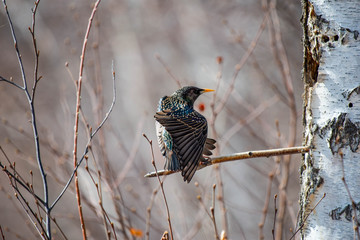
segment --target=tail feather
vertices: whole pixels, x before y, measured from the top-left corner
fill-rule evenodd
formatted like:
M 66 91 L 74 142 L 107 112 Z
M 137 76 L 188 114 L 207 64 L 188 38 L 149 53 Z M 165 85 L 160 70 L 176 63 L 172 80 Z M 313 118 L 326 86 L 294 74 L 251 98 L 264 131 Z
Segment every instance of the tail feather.
M 212 150 L 214 150 L 216 148 L 214 144 L 216 143 L 216 140 L 209 138 L 207 138 L 205 144 L 203 151 L 203 155 L 207 155 L 208 156 L 212 155 L 211 149 Z

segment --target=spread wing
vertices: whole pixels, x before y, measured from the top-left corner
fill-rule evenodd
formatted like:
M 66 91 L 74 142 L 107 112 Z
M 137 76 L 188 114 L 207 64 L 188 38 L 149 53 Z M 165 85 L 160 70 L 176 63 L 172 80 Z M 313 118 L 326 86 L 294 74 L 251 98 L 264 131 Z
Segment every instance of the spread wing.
M 182 174 L 184 181 L 190 182 L 196 170 L 203 153 L 204 147 L 207 137 L 207 123 L 206 119 L 202 115 L 195 111 L 184 116 L 178 116 L 174 117 L 167 111 L 160 111 L 155 114 L 155 118 L 166 130 L 170 134 L 173 141 L 173 150 L 177 157 L 179 161 Z

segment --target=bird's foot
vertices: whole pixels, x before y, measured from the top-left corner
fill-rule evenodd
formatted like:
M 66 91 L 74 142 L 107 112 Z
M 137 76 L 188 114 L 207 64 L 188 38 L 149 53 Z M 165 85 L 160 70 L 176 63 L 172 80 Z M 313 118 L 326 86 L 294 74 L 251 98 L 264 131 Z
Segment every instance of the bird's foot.
M 203 156 L 200 160 L 199 165 L 206 165 L 204 166 L 209 165 L 211 164 L 211 159 L 212 158 L 208 157 Z

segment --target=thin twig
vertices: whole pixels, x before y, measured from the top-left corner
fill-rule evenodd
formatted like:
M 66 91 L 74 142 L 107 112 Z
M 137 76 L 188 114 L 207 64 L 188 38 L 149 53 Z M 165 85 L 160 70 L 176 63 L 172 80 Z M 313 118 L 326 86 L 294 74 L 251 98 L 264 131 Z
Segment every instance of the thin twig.
M 266 21 L 268 17 L 268 14 L 265 14 L 262 22 L 254 38 L 249 45 L 245 53 L 242 57 L 239 63 L 235 66 L 235 70 L 232 79 L 228 88 L 225 94 L 216 107 L 212 106 L 213 117 L 211 122 L 213 131 L 215 130 L 214 123 L 217 115 L 222 111 L 226 104 L 230 96 L 233 91 L 237 77 L 240 71 L 248 60 L 257 45 L 258 40 L 259 40 L 261 35 L 265 28 Z M 216 177 L 219 190 L 218 191 L 219 195 L 218 195 L 220 207 L 222 214 L 223 232 L 227 233 L 227 221 L 225 204 L 224 197 L 223 184 L 221 176 L 220 166 L 216 166 L 215 171 L 216 169 Z M 218 57 L 219 69 L 221 70 L 222 59 Z M 218 78 L 218 85 L 221 79 L 221 74 Z M 215 100 L 215 96 L 214 98 L 213 100 Z M 216 135 L 216 131 L 215 132 Z
M 280 156 L 276 156 L 275 159 L 275 165 L 273 169 L 268 175 L 268 183 L 266 196 L 264 205 L 262 213 L 262 218 L 260 223 L 259 224 L 259 238 L 260 240 L 264 239 L 263 229 L 266 219 L 268 209 L 270 200 L 271 191 L 272 183 L 277 172 L 280 166 L 281 158 Z M 281 133 L 279 126 L 279 121 L 276 121 L 275 123 L 277 131 L 278 140 L 277 144 L 279 147 L 280 143 Z
M 55 217 L 52 217 L 51 216 L 52 220 L 59 230 L 61 234 L 65 240 L 69 240 L 68 239 L 65 234 L 63 230 L 61 228 L 57 222 Z
M 226 205 L 225 207 L 224 190 L 223 183 L 220 166 L 218 164 L 214 166 L 216 172 L 216 176 L 218 188 L 218 192 L 217 199 L 218 199 L 221 213 L 222 223 L 222 232 L 221 234 L 227 237 L 228 229 L 227 214 Z
M 37 195 L 29 188 L 24 181 L 19 179 L 18 176 L 20 176 L 20 175 L 16 173 L 16 175 L 12 173 L 0 162 L 0 166 L 1 170 L 5 172 L 8 176 L 10 179 L 10 177 L 23 187 L 23 188 L 31 194 L 32 194 L 34 198 L 40 202 L 40 203 L 44 205 L 45 204 L 43 200 Z M 1 146 L 0 145 L 0 150 L 6 159 L 7 159 L 9 163 L 10 161 L 7 155 Z
M 213 223 L 215 234 L 215 239 L 219 240 L 219 236 L 216 224 L 215 213 L 215 196 L 216 184 L 213 184 L 212 191 L 212 207 L 210 208 L 211 214 L 211 218 Z
M 154 154 L 152 144 L 152 140 L 149 140 L 147 136 L 144 133 L 143 135 L 144 137 L 148 142 L 150 146 L 151 150 L 152 160 L 152 164 L 155 170 L 155 173 L 159 182 L 162 193 L 166 208 L 167 214 L 167 218 L 169 226 L 170 236 L 171 236 L 171 240 L 174 240 L 173 236 L 173 232 L 171 222 L 170 213 L 167 201 L 164 190 L 163 185 L 163 180 L 162 182 L 157 172 L 157 168 L 155 162 Z
M 32 10 L 32 24 L 31 29 L 29 26 L 29 30 L 32 36 L 34 52 L 34 75 L 32 91 L 32 98 L 34 102 L 36 88 L 38 83 L 42 76 L 38 77 L 39 61 L 39 59 L 40 51 L 38 50 L 36 38 L 35 34 L 36 18 L 36 12 L 40 2 L 40 0 L 36 0 L 34 4 L 34 8 Z
M 46 175 L 42 163 L 40 151 L 39 135 L 38 134 L 36 118 L 35 112 L 34 101 L 33 97 L 30 94 L 27 87 L 27 82 L 23 64 L 20 52 L 18 46 L 17 40 L 12 21 L 7 7 L 6 0 L 3 0 L 3 5 L 6 12 L 7 17 L 11 31 L 12 36 L 14 44 L 15 50 L 19 64 L 23 82 L 23 86 L 22 88 L 27 98 L 29 105 L 31 116 L 31 121 L 33 132 L 35 146 L 36 154 L 36 158 L 38 166 L 42 179 L 43 186 L 44 192 L 44 197 L 43 201 L 46 214 L 46 219 L 45 221 L 47 238 L 51 239 L 51 221 L 50 216 L 49 201 L 48 197 L 49 197 L 47 180 Z M 39 2 L 40 1 L 36 1 L 35 3 L 36 9 Z M 35 19 L 35 15 L 36 11 L 33 11 L 33 19 Z
M 111 232 L 108 231 L 108 227 L 107 222 L 109 223 L 112 229 L 115 240 L 117 240 L 117 236 L 115 230 L 114 225 L 104 207 L 103 203 L 102 186 L 101 181 L 102 183 L 101 173 L 97 168 L 94 154 L 91 148 L 90 150 L 91 154 L 93 159 L 94 159 L 94 163 L 95 165 L 97 170 L 96 173 L 98 177 L 98 182 L 95 180 L 91 172 L 93 172 L 89 169 L 87 159 L 86 157 L 86 164 L 85 168 L 89 175 L 96 189 L 99 200 L 99 204 L 103 217 L 106 233 L 108 239 L 111 239 Z
M 270 37 L 271 47 L 273 51 L 274 59 L 275 59 L 279 69 L 282 76 L 283 83 L 285 87 L 287 94 L 288 104 L 290 111 L 290 119 L 288 135 L 288 146 L 291 147 L 295 146 L 296 140 L 296 135 L 297 115 L 294 91 L 292 83 L 292 79 L 290 73 L 290 69 L 287 55 L 284 46 L 282 39 L 279 19 L 276 8 L 276 0 L 270 0 L 268 12 L 270 12 L 270 17 L 269 21 L 270 29 Z M 282 163 L 281 178 L 279 186 L 279 209 L 277 219 L 277 226 L 276 239 L 279 240 L 283 239 L 283 231 L 285 220 L 285 216 L 287 205 L 287 192 L 286 194 L 289 178 L 291 155 L 285 156 Z
M 223 232 L 227 233 L 228 224 L 227 221 L 227 213 L 225 204 L 224 193 L 223 182 L 221 174 L 221 166 L 219 165 L 215 165 L 214 169 L 215 169 L 218 188 L 218 193 L 219 207 L 221 211 L 222 224 Z M 217 140 L 218 136 L 215 126 L 215 122 L 218 115 L 220 111 L 216 112 L 215 107 L 216 97 L 217 97 L 216 93 L 219 88 L 222 77 L 223 58 L 221 57 L 217 57 L 218 68 L 218 72 L 216 78 L 217 84 L 212 100 L 210 104 L 212 115 L 210 122 L 210 127 L 213 133 L 215 140 L 216 138 Z M 220 154 L 220 150 L 221 144 L 218 144 L 217 148 L 215 150 L 215 155 L 219 155 Z M 219 236 L 217 232 L 216 225 L 215 224 L 216 236 L 218 239 L 218 235 Z M 232 82 L 235 83 L 235 77 Z M 223 102 L 223 106 L 225 106 L 225 102 Z M 227 101 L 227 98 L 226 100 L 223 101 Z M 231 93 L 230 91 L 229 94 Z
M 109 160 L 106 151 L 104 132 L 100 131 L 95 142 L 93 142 L 90 151 L 95 169 L 94 171 L 91 171 L 88 166 L 88 162 L 86 158 L 86 167 L 85 167 L 93 181 L 95 187 L 97 191 L 99 200 L 99 204 L 101 211 L 105 234 L 108 240 L 112 238 L 112 232 L 116 240 L 117 237 L 114 224 L 111 220 L 109 215 L 105 209 L 103 198 L 102 182 L 108 184 L 109 189 L 113 189 L 113 174 L 111 170 Z M 95 55 L 95 63 L 93 68 L 89 69 L 91 73 L 89 75 L 94 83 L 94 87 L 88 84 L 83 85 L 90 97 L 93 112 L 92 116 L 95 116 L 95 120 L 97 123 L 101 121 L 103 117 L 104 99 L 101 69 L 101 63 L 99 51 L 99 47 L 93 47 L 93 52 Z M 92 130 L 89 123 L 84 113 L 81 108 L 81 118 L 88 135 L 89 137 Z M 99 42 L 99 25 L 95 23 L 92 32 L 94 44 Z M 99 163 L 96 159 L 93 149 L 95 144 L 99 152 Z M 98 177 L 98 182 L 96 182 L 93 176 L 95 173 Z M 115 197 L 112 190 L 111 192 L 112 198 Z M 95 17 L 94 22 L 97 23 L 96 16 Z
M 309 213 L 304 219 L 303 223 L 301 225 L 295 232 L 291 237 L 289 240 L 293 239 L 297 233 L 298 232 L 301 230 L 306 222 L 307 219 L 310 215 L 315 209 L 319 204 L 326 196 L 326 194 L 325 192 L 321 199 L 317 202 L 315 206 L 312 208 L 311 209 Z
M 241 121 L 238 121 L 230 128 L 224 134 L 221 141 L 222 145 L 226 145 L 232 137 L 242 129 L 242 127 L 247 126 L 256 119 L 265 111 L 269 109 L 270 107 L 278 102 L 278 96 L 274 96 L 269 99 L 264 100 L 261 104 L 251 111 L 246 117 L 246 118 Z
M 147 210 L 146 227 L 146 231 L 145 235 L 147 240 L 151 239 L 150 238 L 150 225 L 151 215 L 151 211 L 155 198 L 155 197 L 157 194 L 160 187 L 159 185 L 155 190 L 154 188 L 150 201 L 148 208 L 147 206 Z
M 79 117 L 81 102 L 81 96 L 82 82 L 84 65 L 86 49 L 89 35 L 95 13 L 99 4 L 100 4 L 101 0 L 98 0 L 95 4 L 89 19 L 83 43 L 82 50 L 80 58 L 80 62 L 79 77 L 77 83 L 76 106 L 75 114 L 74 135 L 74 142 L 73 157 L 74 169 L 78 169 L 77 168 L 78 162 L 77 157 L 78 135 L 78 127 Z M 80 191 L 78 181 L 77 171 L 75 170 L 75 187 L 76 195 L 78 210 L 83 238 L 85 240 L 87 240 L 85 223 L 82 210 L 81 199 Z
M 116 188 L 116 189 L 118 193 L 118 197 L 117 195 L 116 197 L 113 191 L 111 193 L 113 194 L 111 199 L 112 199 L 113 204 L 117 215 L 118 215 L 118 221 L 121 227 L 121 231 L 123 235 L 123 239 L 129 239 L 126 229 L 127 229 L 127 227 L 125 223 L 126 220 L 129 220 L 124 214 L 120 206 L 119 207 L 120 203 L 124 208 L 129 210 L 129 209 L 125 204 L 122 193 L 120 190 L 119 186 L 118 188 Z
M 130 152 L 128 158 L 126 159 L 126 163 L 122 168 L 121 172 L 119 172 L 117 177 L 115 181 L 115 186 L 119 186 L 125 178 L 128 173 L 130 169 L 133 165 L 136 158 L 135 158 L 139 148 L 141 136 L 139 133 L 135 138 Z M 136 132 L 138 133 L 142 131 L 144 127 L 145 121 L 146 118 L 144 116 L 138 123 Z
M 344 185 L 350 199 L 354 213 L 353 219 L 354 228 L 353 226 L 354 232 L 357 236 L 357 239 L 360 239 L 359 226 L 359 222 L 357 212 L 357 205 L 353 198 L 347 183 L 345 177 L 345 169 L 343 155 L 344 155 L 342 151 L 339 151 L 339 155 L 341 159 L 342 173 L 342 177 L 341 179 Z
M 209 122 L 209 124 L 211 128 L 214 139 L 218 139 L 218 135 L 215 126 L 215 122 L 217 118 L 218 114 L 215 110 L 215 104 L 217 100 L 217 93 L 220 86 L 220 84 L 222 80 L 223 62 L 223 58 L 219 56 L 220 57 L 217 57 L 218 68 L 218 72 L 216 76 L 216 82 L 217 82 L 215 90 L 212 95 L 213 96 L 211 102 L 210 101 L 211 115 L 212 113 L 211 118 Z M 216 151 L 220 152 L 219 147 L 219 145 L 216 149 Z
M 252 158 L 267 157 L 283 155 L 294 154 L 302 154 L 307 152 L 311 149 L 310 148 L 309 146 L 303 146 L 299 147 L 294 147 L 274 149 L 269 150 L 249 151 L 251 152 L 236 153 L 231 155 L 209 158 L 208 162 L 205 163 L 198 166 L 197 170 L 199 170 L 203 168 L 214 164 L 227 162 L 232 161 L 249 159 Z M 169 175 L 174 173 L 178 171 L 160 170 L 156 172 L 160 176 L 165 175 Z M 156 173 L 154 172 L 150 172 L 152 173 L 148 173 L 143 177 L 155 177 Z
M 16 87 L 22 90 L 24 90 L 23 87 L 10 80 L 5 79 L 4 77 L 0 76 L 0 81 L 3 81 Z
M 24 211 L 33 225 L 35 227 L 42 239 L 46 239 L 44 240 L 51 239 L 45 234 L 46 230 L 43 225 L 42 223 L 42 219 L 38 217 L 31 207 L 30 207 L 28 202 L 19 190 L 14 184 L 11 179 L 9 177 L 10 183 L 15 193 L 15 196 L 17 200 L 18 200 Z M 32 215 L 35 218 L 36 222 L 34 220 L 31 216 Z
M 275 240 L 275 228 L 277 212 L 278 210 L 276 204 L 277 194 L 275 194 L 274 197 L 274 218 L 273 223 L 272 234 L 273 240 Z
M 253 62 L 252 61 L 253 66 L 256 70 L 262 77 L 270 86 L 276 94 L 284 103 L 288 105 L 288 100 L 280 90 L 277 86 L 277 85 L 273 83 L 267 75 L 268 74 L 265 74 L 258 61 L 255 55 L 251 55 Z M 227 28 L 228 26 L 230 34 L 234 35 L 235 42 L 238 42 L 243 49 L 246 50 L 247 46 L 244 43 L 244 41 L 239 41 L 236 39 L 241 39 L 244 37 L 243 36 L 237 33 L 236 30 L 230 27 L 227 21 L 224 22 L 224 23 Z M 265 0 L 266 6 L 265 5 L 263 9 L 265 9 L 267 12 L 268 10 L 267 3 Z
M 262 216 L 261 220 L 259 224 L 259 239 L 262 240 L 264 239 L 263 229 L 266 219 L 269 203 L 270 202 L 271 188 L 274 176 L 276 172 L 277 168 L 278 167 L 274 167 L 274 169 L 269 173 L 268 178 L 268 182 L 266 194 L 264 204 L 264 206 L 262 210 Z
M 177 84 L 180 89 L 181 87 L 181 82 L 175 77 L 170 69 L 165 62 L 164 62 L 159 54 L 156 54 L 155 56 L 157 60 L 161 63 L 167 72 L 169 74 L 171 78 L 173 78 Z
M 86 145 L 86 147 L 82 156 L 78 162 L 72 173 L 72 174 L 61 192 L 50 207 L 51 210 L 57 203 L 61 198 L 68 188 L 72 180 L 73 179 L 78 168 L 81 164 L 89 150 L 90 144 L 93 138 L 96 134 L 102 127 L 108 119 L 112 111 L 116 101 L 116 92 L 115 77 L 114 64 L 112 64 L 113 85 L 113 99 L 108 111 L 102 121 L 95 130 L 95 131 L 92 132 Z
M 0 226 L 0 231 L 2 239 L 5 240 L 5 235 L 4 237 L 3 231 L 1 225 Z
M 206 206 L 203 200 L 203 199 L 200 194 L 197 197 L 198 200 L 201 206 L 204 210 L 205 212 L 211 220 L 213 224 L 214 227 L 214 231 L 215 239 L 219 240 L 219 236 L 216 224 L 215 213 L 215 199 L 216 201 L 215 192 L 216 184 L 213 184 L 212 193 L 212 204 L 210 208 L 210 212 L 208 211 Z M 198 188 L 199 185 L 196 181 L 195 186 L 197 186 Z M 203 218 L 200 219 L 203 220 Z M 195 225 L 197 225 L 196 223 Z
M 11 196 L 8 192 L 6 192 L 4 188 L 0 188 L 0 189 L 3 193 L 7 194 L 7 196 L 11 201 L 12 204 L 16 211 L 18 215 L 19 216 L 23 219 L 27 218 L 28 217 L 26 212 L 21 205 L 21 208 L 20 208 L 18 203 L 14 201 L 13 200 Z M 34 238 L 38 238 L 38 234 L 40 234 L 36 228 L 36 226 L 32 227 L 33 226 L 29 224 L 25 224 L 29 231 L 33 234 Z M 12 233 L 11 229 L 7 228 L 6 231 L 7 232 Z M 26 237 L 31 238 L 29 235 Z
M 12 36 L 14 44 L 14 46 L 17 57 L 18 60 L 21 73 L 23 82 L 23 87 L 20 87 L 24 90 L 27 89 L 27 84 L 26 77 L 23 64 L 21 55 L 19 50 L 16 36 L 12 21 L 10 15 L 8 11 L 8 6 L 7 8 L 6 0 L 3 0 L 3 5 L 7 16 L 7 20 L 8 20 Z
M 216 114 L 218 114 L 223 109 L 229 98 L 234 88 L 235 84 L 235 82 L 240 71 L 245 64 L 257 45 L 258 40 L 259 40 L 261 35 L 264 30 L 266 25 L 266 21 L 268 17 L 268 14 L 265 14 L 262 22 L 256 34 L 256 35 L 252 41 L 249 45 L 248 49 L 242 57 L 240 61 L 235 67 L 235 71 L 233 75 L 232 80 L 227 91 L 222 99 L 221 99 L 220 103 L 215 109 Z

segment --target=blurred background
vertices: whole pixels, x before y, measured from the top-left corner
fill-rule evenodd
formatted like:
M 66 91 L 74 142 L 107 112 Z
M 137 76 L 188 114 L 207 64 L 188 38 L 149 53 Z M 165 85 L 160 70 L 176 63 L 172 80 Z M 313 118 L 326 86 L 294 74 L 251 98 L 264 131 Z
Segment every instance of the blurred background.
M 78 172 L 86 227 L 89 239 L 105 239 L 109 230 L 114 238 L 108 219 L 113 222 L 118 239 L 146 239 L 146 232 L 153 239 L 160 239 L 165 230 L 169 230 L 164 202 L 157 179 L 142 177 L 153 170 L 149 142 L 142 136 L 143 132 L 152 140 L 157 168 L 162 170 L 164 162 L 157 145 L 153 116 L 160 98 L 171 94 L 181 86 L 192 85 L 199 87 L 216 89 L 215 93 L 206 93 L 197 100 L 195 106 L 209 121 L 209 137 L 217 139 L 216 155 L 226 155 L 238 152 L 302 145 L 302 99 L 303 85 L 301 79 L 302 55 L 301 40 L 302 34 L 300 22 L 301 8 L 300 1 L 235 0 L 221 1 L 141 1 L 119 1 L 109 0 L 100 2 L 90 34 L 84 68 L 78 154 L 80 158 L 88 140 L 88 127 L 95 129 L 105 116 L 112 101 L 112 61 L 116 75 L 116 103 L 109 119 L 93 140 L 87 161 L 82 164 Z M 289 239 L 296 228 L 298 206 L 300 154 L 289 157 L 253 159 L 224 163 L 217 167 L 207 167 L 197 172 L 190 184 L 184 183 L 180 174 L 173 174 L 164 178 L 164 189 L 169 209 L 175 239 L 214 239 L 215 229 L 211 216 L 210 207 L 214 206 L 218 235 L 224 230 L 230 239 L 271 239 L 275 218 L 283 214 L 276 222 L 275 229 L 281 229 L 284 239 Z M 48 177 L 51 203 L 58 196 L 73 170 L 72 160 L 76 90 L 75 82 L 78 78 L 81 49 L 93 2 L 85 0 L 73 1 L 41 1 L 37 9 L 35 33 L 39 51 L 39 73 L 42 77 L 36 89 L 35 104 L 43 164 Z M 8 83 L 0 82 L 0 145 L 4 152 L 0 154 L 1 164 L 9 165 L 4 154 L 15 164 L 19 175 L 33 186 L 35 193 L 42 196 L 43 189 L 39 170 L 36 161 L 29 106 L 24 92 Z M 0 225 L 6 239 L 37 239 L 39 236 L 19 202 L 15 197 L 7 175 L 3 172 L 0 176 Z M 34 47 L 29 29 L 31 25 L 33 1 L 11 0 L 8 4 L 23 61 L 29 89 L 33 86 L 34 58 Z M 52 212 L 59 226 L 52 225 L 54 239 L 82 239 L 73 182 Z M 0 7 L 0 76 L 22 85 L 21 73 L 4 7 Z M 31 207 L 38 211 L 33 196 L 23 191 Z M 285 212 L 275 214 L 274 194 L 279 196 L 275 204 Z

